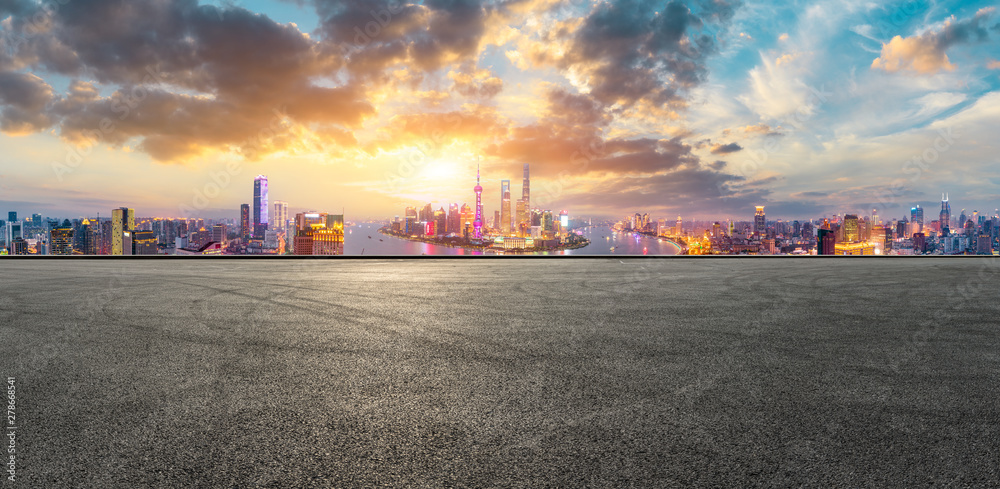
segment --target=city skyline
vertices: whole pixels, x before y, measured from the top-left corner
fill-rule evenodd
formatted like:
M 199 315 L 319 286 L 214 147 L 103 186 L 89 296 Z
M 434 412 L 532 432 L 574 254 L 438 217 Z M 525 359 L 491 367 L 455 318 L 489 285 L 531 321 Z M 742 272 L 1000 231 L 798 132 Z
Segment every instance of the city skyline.
M 1000 76 L 1000 18 L 989 2 L 694 2 L 467 2 L 463 4 L 366 2 L 333 8 L 326 0 L 225 2 L 159 1 L 65 3 L 41 11 L 35 2 L 17 0 L 0 5 L 0 145 L 0 206 L 24 212 L 90 215 L 127 204 L 153 215 L 180 215 L 185 206 L 211 217 L 234 217 L 245 198 L 238 181 L 263 173 L 281 184 L 269 190 L 291 196 L 289 213 L 307 210 L 298 201 L 320 208 L 344 208 L 353 216 L 382 217 L 437 196 L 443 203 L 466 199 L 464 177 L 481 165 L 484 189 L 532 164 L 535 196 L 554 208 L 573 207 L 579 214 L 613 217 L 641 208 L 664 214 L 736 217 L 753 205 L 766 205 L 772 215 L 788 218 L 888 206 L 882 213 L 895 215 L 915 204 L 932 209 L 942 187 L 980 210 L 997 208 L 1000 194 L 987 176 L 996 166 Z

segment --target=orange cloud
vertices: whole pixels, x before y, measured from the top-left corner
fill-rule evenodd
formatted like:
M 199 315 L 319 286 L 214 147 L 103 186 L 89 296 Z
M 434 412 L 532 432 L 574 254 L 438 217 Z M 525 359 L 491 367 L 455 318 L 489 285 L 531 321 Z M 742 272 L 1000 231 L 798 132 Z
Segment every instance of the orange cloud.
M 882 46 L 881 56 L 873 61 L 871 68 L 883 70 L 887 72 L 912 71 L 922 74 L 932 74 L 942 71 L 953 71 L 955 66 L 951 64 L 947 55 L 932 38 L 925 36 L 904 38 L 896 35 L 889 43 Z

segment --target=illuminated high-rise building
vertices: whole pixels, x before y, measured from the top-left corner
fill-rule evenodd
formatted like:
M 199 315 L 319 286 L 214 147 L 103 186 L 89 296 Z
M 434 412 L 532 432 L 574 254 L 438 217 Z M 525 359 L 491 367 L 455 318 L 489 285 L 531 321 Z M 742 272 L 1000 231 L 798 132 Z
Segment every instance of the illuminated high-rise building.
M 754 219 L 754 234 L 758 236 L 762 236 L 766 235 L 766 221 L 764 209 L 764 206 L 756 206 L 755 214 Z
M 69 220 L 64 220 L 61 225 L 51 230 L 50 235 L 50 255 L 72 255 L 74 250 L 73 246 L 74 230 Z
M 435 223 L 435 235 L 442 235 L 446 234 L 447 224 L 447 214 L 442 206 L 439 210 L 434 212 L 433 219 Z
M 951 214 L 951 210 L 948 193 L 942 195 L 941 210 L 939 216 L 939 224 L 941 228 L 941 233 L 945 235 L 949 234 L 951 223 L 950 218 Z
M 288 203 L 281 201 L 275 201 L 273 204 L 273 211 L 269 219 L 269 228 L 283 233 L 288 219 Z
M 23 239 L 23 224 L 15 220 L 11 221 L 8 221 L 5 226 L 6 235 L 5 240 L 6 245 L 9 247 L 14 240 L 19 238 Z M 16 213 L 14 213 L 14 217 L 16 217 Z
M 296 230 L 293 242 L 293 251 L 295 255 L 313 255 L 313 235 L 316 230 L 326 229 L 327 217 L 326 213 L 310 212 L 296 214 L 296 220 L 295 218 Z
M 213 225 L 212 234 L 212 241 L 220 243 L 225 243 L 227 240 L 227 226 L 223 223 Z
M 251 237 L 250 216 L 250 204 L 241 204 L 240 221 L 240 236 L 244 245 L 249 242 Z
M 263 239 L 268 225 L 268 181 L 266 176 L 262 175 L 258 175 L 254 180 L 253 212 L 252 231 L 252 239 Z
M 98 255 L 100 252 L 100 246 L 101 234 L 100 225 L 97 220 L 84 219 L 81 224 L 81 232 L 83 236 L 81 249 L 79 251 L 86 255 Z
M 510 235 L 512 232 L 511 217 L 511 207 L 510 180 L 501 180 L 501 197 L 500 222 L 497 227 L 500 232 L 506 235 Z
M 530 210 L 530 187 L 529 168 L 529 164 L 525 163 L 523 166 L 522 200 L 526 209 Z
M 859 217 L 853 214 L 849 214 L 844 217 L 843 227 L 844 241 L 850 243 L 859 242 L 860 240 Z
M 112 210 L 112 238 L 111 255 L 131 255 L 132 251 L 131 240 L 132 242 L 131 234 L 135 228 L 135 220 L 134 209 L 123 207 Z
M 407 235 L 415 234 L 416 227 L 416 223 L 418 222 L 418 210 L 414 207 L 406 207 L 404 215 L 404 230 Z
M 819 229 L 817 236 L 817 255 L 834 255 L 835 253 L 836 240 L 834 231 L 827 229 Z
M 911 218 L 910 220 L 913 234 L 919 233 L 923 233 L 923 227 L 924 219 L 923 210 L 920 205 L 916 205 L 915 207 L 911 208 Z
M 450 234 L 454 233 L 459 235 L 462 234 L 461 221 L 461 216 L 457 202 L 449 205 L 447 216 L 447 222 L 446 233 Z
M 138 230 L 132 232 L 132 255 L 157 255 L 157 242 L 158 240 L 154 232 L 150 230 Z
M 466 237 L 468 237 L 474 234 L 473 224 L 475 220 L 475 214 L 471 207 L 466 204 L 463 204 L 460 211 L 461 225 L 458 233 Z
M 474 227 L 474 239 L 482 239 L 483 215 L 483 211 L 481 198 L 483 189 L 480 183 L 480 173 L 477 165 L 477 183 L 474 189 L 476 196 L 476 200 L 475 217 L 473 225 Z
M 518 236 L 525 236 L 527 231 L 530 226 L 530 218 L 528 214 L 526 204 L 523 199 L 517 199 L 515 207 L 516 210 L 515 215 L 515 234 Z

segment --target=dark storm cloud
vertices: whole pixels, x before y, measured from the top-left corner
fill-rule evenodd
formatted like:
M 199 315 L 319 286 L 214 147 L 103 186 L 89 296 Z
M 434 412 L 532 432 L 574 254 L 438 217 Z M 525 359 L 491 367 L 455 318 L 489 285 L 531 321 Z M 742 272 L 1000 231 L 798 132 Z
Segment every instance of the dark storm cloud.
M 6 72 L 0 72 L 0 104 L 3 108 L 0 112 L 0 130 L 8 133 L 19 134 L 25 134 L 39 131 L 51 125 L 51 120 L 44 109 L 53 101 L 54 96 L 51 87 L 36 75 L 26 73 Z
M 982 42 L 990 39 L 990 30 L 1000 30 L 1000 23 L 993 22 L 994 12 L 992 8 L 981 10 L 971 18 L 956 22 L 949 22 L 938 32 L 932 34 L 937 48 L 942 51 L 956 44 Z
M 313 79 L 335 73 L 343 61 L 336 52 L 326 49 L 291 25 L 279 24 L 264 16 L 239 8 L 198 7 L 196 0 L 75 0 L 45 12 L 44 22 L 38 22 L 38 8 L 12 20 L 15 32 L 28 32 L 43 26 L 45 35 L 33 35 L 17 46 L 16 63 L 98 82 L 118 89 L 108 97 L 99 97 L 92 83 L 74 80 L 68 93 L 44 107 L 39 103 L 24 106 L 29 97 L 17 97 L 15 101 L 4 99 L 4 131 L 15 132 L 28 126 L 37 131 L 55 123 L 62 137 L 77 143 L 97 133 L 102 141 L 118 146 L 133 138 L 140 138 L 139 148 L 162 162 L 196 156 L 213 147 L 233 147 L 247 151 L 250 144 L 276 151 L 295 143 L 291 138 L 274 137 L 275 113 L 294 123 L 334 132 L 353 127 L 375 112 L 362 88 L 353 85 L 331 86 L 314 84 Z M 6 91 L 28 89 L 9 81 Z
M 410 5 L 394 0 L 315 0 L 316 8 L 321 18 L 321 30 L 325 40 L 341 49 L 348 59 L 347 65 L 352 75 L 363 79 L 382 78 L 387 67 L 405 61 L 414 69 L 425 72 L 434 71 L 450 63 L 473 59 L 478 55 L 481 39 L 486 30 L 487 9 L 476 0 L 430 0 L 421 5 Z
M 624 0 L 598 4 L 579 29 L 573 32 L 569 52 L 555 63 L 565 70 L 576 69 L 585 73 L 593 96 L 606 105 L 618 104 L 629 105 L 641 100 L 647 100 L 656 105 L 671 104 L 683 105 L 681 92 L 704 81 L 707 71 L 704 58 L 716 51 L 715 38 L 704 31 L 704 20 L 682 3 L 674 0 L 664 4 L 651 0 Z M 724 24 L 731 18 L 734 5 L 726 2 L 703 2 L 700 15 Z
M 713 154 L 728 154 L 740 151 L 744 148 L 737 143 L 733 142 L 728 144 L 717 144 L 712 147 L 710 151 Z

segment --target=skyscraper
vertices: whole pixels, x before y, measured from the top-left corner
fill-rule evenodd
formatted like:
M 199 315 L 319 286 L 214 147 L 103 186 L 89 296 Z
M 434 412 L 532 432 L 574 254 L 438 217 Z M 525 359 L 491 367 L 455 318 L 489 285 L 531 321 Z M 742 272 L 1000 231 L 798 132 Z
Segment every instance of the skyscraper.
M 529 228 L 529 215 L 527 210 L 525 201 L 522 199 L 517 199 L 515 207 L 515 227 L 514 231 L 517 236 L 524 236 Z
M 526 210 L 526 215 L 530 214 L 530 187 L 529 168 L 529 164 L 525 163 L 523 167 L 522 199 Z
M 483 189 L 480 183 L 480 172 L 477 165 L 477 183 L 474 190 L 476 197 L 475 219 L 473 224 L 474 228 L 474 239 L 482 239 L 483 211 L 481 199 Z
M 132 251 L 131 241 L 131 234 L 135 228 L 135 220 L 134 209 L 123 207 L 112 210 L 112 238 L 111 255 L 131 255 Z
M 213 225 L 212 234 L 212 241 L 220 243 L 225 243 L 227 239 L 227 229 L 226 224 L 222 223 Z
M 254 190 L 252 239 L 263 239 L 268 225 L 268 181 L 266 176 L 262 175 L 258 175 L 254 180 Z
M 849 214 L 844 217 L 843 231 L 845 242 L 851 243 L 860 241 L 859 219 L 857 215 Z
M 764 206 L 756 206 L 755 214 L 754 219 L 754 234 L 758 236 L 762 236 L 766 235 L 766 221 L 764 209 Z
M 74 250 L 72 243 L 74 236 L 74 230 L 69 220 L 64 220 L 61 225 L 53 229 L 50 233 L 50 255 L 72 255 Z
M 501 199 L 500 222 L 498 226 L 497 226 L 501 233 L 508 235 L 512 233 L 511 220 L 511 205 L 510 184 L 510 180 L 501 180 Z
M 449 204 L 447 219 L 446 233 L 454 233 L 461 234 L 461 218 L 459 210 L 459 206 L 457 203 Z
M 836 243 L 834 231 L 826 229 L 819 229 L 817 236 L 817 255 L 835 255 L 835 245 Z
M 280 232 L 284 230 L 288 219 L 288 203 L 281 201 L 275 201 L 273 204 L 273 211 L 269 221 L 269 228 Z
M 939 224 L 943 235 L 947 235 L 949 232 L 951 224 L 950 222 L 951 210 L 948 194 L 943 194 L 941 206 L 941 210 L 939 216 Z
M 241 207 L 241 229 L 240 227 L 241 234 L 240 234 L 243 244 L 249 242 L 251 233 L 250 228 L 250 208 L 249 204 L 242 204 Z
M 132 232 L 132 255 L 157 255 L 157 236 L 150 230 L 137 231 Z
M 923 210 L 920 205 L 916 205 L 915 207 L 911 208 L 911 219 L 912 233 L 914 234 L 923 232 L 923 222 L 924 224 L 923 215 Z

